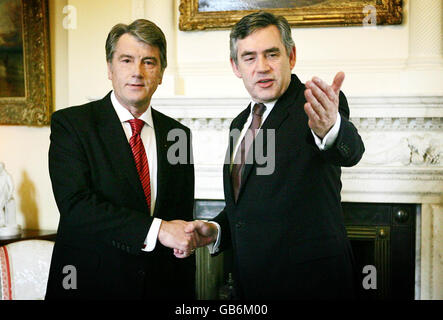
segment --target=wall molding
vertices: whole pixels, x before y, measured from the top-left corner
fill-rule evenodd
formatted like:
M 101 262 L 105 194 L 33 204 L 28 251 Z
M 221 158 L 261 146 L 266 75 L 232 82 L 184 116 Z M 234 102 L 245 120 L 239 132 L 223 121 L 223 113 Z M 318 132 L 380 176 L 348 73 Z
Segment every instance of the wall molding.
M 347 98 L 351 109 L 351 120 L 360 130 L 403 131 L 411 130 L 416 131 L 436 131 L 443 130 L 443 96 L 385 96 L 379 97 L 351 96 Z M 248 98 L 200 98 L 174 97 L 172 98 L 154 98 L 151 103 L 155 108 L 193 128 L 200 129 L 214 129 L 218 130 L 228 128 L 231 120 L 250 103 Z
M 402 117 L 363 117 L 361 118 L 351 117 L 350 120 L 359 130 L 367 130 L 394 131 L 438 131 L 443 130 L 443 117 L 414 117 L 410 118 Z M 210 117 L 174 117 L 179 121 L 192 129 L 201 129 L 206 130 L 210 129 L 215 130 L 221 130 L 228 129 L 233 117 L 216 117 L 218 118 Z

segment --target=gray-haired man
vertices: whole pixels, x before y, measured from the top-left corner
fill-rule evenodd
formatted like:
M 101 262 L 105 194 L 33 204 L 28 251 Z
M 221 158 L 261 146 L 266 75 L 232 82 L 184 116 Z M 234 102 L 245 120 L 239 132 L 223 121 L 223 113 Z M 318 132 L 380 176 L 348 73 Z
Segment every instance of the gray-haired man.
M 172 247 L 188 254 L 195 248 L 194 234 L 184 232 L 185 220 L 192 220 L 194 193 L 194 170 L 191 161 L 191 149 L 190 130 L 176 121 L 153 109 L 150 105 L 152 96 L 161 83 L 166 64 L 166 42 L 163 32 L 152 22 L 140 19 L 129 25 L 118 24 L 110 31 L 106 43 L 106 55 L 108 66 L 108 77 L 112 81 L 113 91 L 101 100 L 54 112 L 51 123 L 51 143 L 49 153 L 49 169 L 54 194 L 60 213 L 60 221 L 50 269 L 46 299 L 66 298 L 97 299 L 193 299 L 195 290 L 195 258 L 178 259 L 173 255 Z M 186 161 L 171 164 L 167 158 L 168 148 L 176 141 L 168 141 L 167 137 L 170 130 L 181 130 L 186 135 Z

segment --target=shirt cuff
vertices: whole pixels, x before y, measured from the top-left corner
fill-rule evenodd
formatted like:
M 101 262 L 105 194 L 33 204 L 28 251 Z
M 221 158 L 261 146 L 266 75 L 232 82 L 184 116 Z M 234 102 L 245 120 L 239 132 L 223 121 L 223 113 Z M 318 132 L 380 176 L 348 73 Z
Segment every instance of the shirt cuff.
M 339 113 L 337 115 L 337 119 L 334 125 L 325 136 L 322 140 L 316 135 L 312 129 L 311 129 L 315 142 L 319 149 L 323 151 L 329 149 L 335 142 L 338 136 L 339 131 L 341 122 L 341 117 Z
M 220 250 L 219 249 L 221 234 L 221 229 L 220 225 L 216 222 L 212 221 L 207 221 L 210 223 L 214 224 L 217 228 L 218 231 L 217 236 L 215 243 L 210 243 L 212 244 L 207 245 L 208 250 L 211 255 L 216 253 Z
M 160 227 L 162 220 L 158 218 L 154 218 L 154 219 L 152 223 L 147 236 L 144 243 L 144 248 L 143 246 L 142 250 L 148 252 L 153 251 L 156 245 L 157 240 Z

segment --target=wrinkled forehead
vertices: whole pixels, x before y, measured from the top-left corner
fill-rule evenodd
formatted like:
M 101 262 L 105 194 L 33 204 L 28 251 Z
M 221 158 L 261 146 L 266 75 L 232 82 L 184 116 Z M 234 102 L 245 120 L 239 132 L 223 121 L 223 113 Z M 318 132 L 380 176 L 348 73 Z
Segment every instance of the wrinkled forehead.
M 127 56 L 155 56 L 156 58 L 160 58 L 160 50 L 158 47 L 140 39 L 128 33 L 121 36 L 118 41 L 115 48 L 114 57 Z
M 261 28 L 258 28 L 245 37 L 237 40 L 237 54 L 240 55 L 245 51 L 250 51 L 259 52 L 271 49 L 272 48 L 281 50 L 285 48 L 278 28 L 273 25 Z

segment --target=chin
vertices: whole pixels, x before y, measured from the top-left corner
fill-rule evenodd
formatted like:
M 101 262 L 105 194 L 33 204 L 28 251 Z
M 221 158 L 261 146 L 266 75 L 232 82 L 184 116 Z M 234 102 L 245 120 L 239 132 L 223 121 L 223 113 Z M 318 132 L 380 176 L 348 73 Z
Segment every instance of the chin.
M 258 102 L 265 103 L 278 99 L 278 97 L 272 96 L 260 96 L 262 97 L 257 97 L 255 100 Z
M 128 97 L 128 100 L 132 101 L 134 103 L 139 103 L 145 101 L 147 101 L 148 100 L 146 95 L 142 95 L 138 94 L 136 95 L 132 95 Z
M 262 92 L 261 94 L 255 95 L 255 100 L 259 102 L 267 102 L 275 100 L 279 97 L 277 93 L 273 92 Z M 252 97 L 254 97 L 253 95 Z

